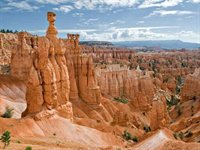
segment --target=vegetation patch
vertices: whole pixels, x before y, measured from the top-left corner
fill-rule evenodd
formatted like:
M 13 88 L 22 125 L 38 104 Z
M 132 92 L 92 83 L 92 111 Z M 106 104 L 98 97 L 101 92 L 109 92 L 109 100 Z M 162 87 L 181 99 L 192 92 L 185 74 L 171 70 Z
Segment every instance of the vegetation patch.
M 181 140 L 185 139 L 183 138 L 188 138 L 194 135 L 193 134 L 191 131 L 185 131 L 187 132 L 182 133 L 184 132 L 174 132 L 173 135 L 176 139 Z
M 176 89 L 175 90 L 176 94 L 179 94 L 183 85 L 184 81 L 184 79 L 180 76 L 179 76 L 175 79 L 177 80 Z
M 32 147 L 28 146 L 27 146 L 25 150 L 32 150 Z
M 186 131 L 184 134 L 185 137 L 188 138 L 193 136 L 193 133 L 190 131 Z
M 122 103 L 127 104 L 129 101 L 125 98 L 120 97 L 116 97 L 112 100 Z
M 176 108 L 177 114 L 179 117 L 182 113 L 181 110 L 180 105 L 176 105 L 175 110 Z
M 3 33 L 18 33 L 18 31 L 16 29 L 15 31 L 7 29 L 1 29 L 0 32 Z
M 194 101 L 196 101 L 196 96 L 193 96 L 192 99 Z
M 146 125 L 142 128 L 144 129 L 146 133 L 151 132 L 151 127 L 147 125 Z
M 10 66 L 11 65 L 0 65 L 0 69 L 3 74 L 10 74 L 11 69 Z
M 173 106 L 178 104 L 180 101 L 176 96 L 172 95 L 170 100 L 168 99 L 166 99 L 167 107 L 168 105 L 168 110 Z
M 13 110 L 15 109 L 7 107 L 6 106 L 6 110 L 5 113 L 0 117 L 7 118 L 11 118 L 13 115 Z
M 138 138 L 135 136 L 131 135 L 131 133 L 126 130 L 125 130 L 123 134 L 123 138 L 127 141 L 131 140 L 135 142 L 138 142 Z
M 18 141 L 15 142 L 19 144 L 21 143 L 18 139 Z
M 191 116 L 195 115 L 194 114 L 194 106 L 192 104 L 191 109 Z
M 10 132 L 9 131 L 5 131 L 2 135 L 0 139 L 3 144 L 4 144 L 3 149 L 5 149 L 8 145 L 9 147 L 10 141 L 10 137 L 11 139 Z

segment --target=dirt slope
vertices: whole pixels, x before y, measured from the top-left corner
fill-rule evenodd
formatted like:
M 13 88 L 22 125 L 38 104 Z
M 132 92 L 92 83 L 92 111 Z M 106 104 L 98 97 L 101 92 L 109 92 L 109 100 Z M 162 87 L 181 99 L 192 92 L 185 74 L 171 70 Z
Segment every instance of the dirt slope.
M 132 148 L 130 149 L 137 150 L 199 150 L 200 146 L 200 144 L 196 143 L 185 143 L 181 141 L 177 140 L 175 140 L 171 131 L 167 129 L 162 129 L 164 130 L 159 130 L 154 134 L 143 141 L 136 145 Z

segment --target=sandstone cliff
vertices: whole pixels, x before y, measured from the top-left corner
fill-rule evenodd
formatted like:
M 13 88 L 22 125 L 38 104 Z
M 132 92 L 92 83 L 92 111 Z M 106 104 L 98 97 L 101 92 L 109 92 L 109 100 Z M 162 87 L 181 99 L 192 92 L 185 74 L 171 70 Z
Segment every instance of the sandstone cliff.
M 171 129 L 175 131 L 177 135 L 181 136 L 181 138 L 185 141 L 191 141 L 196 142 L 200 141 L 199 135 L 200 131 L 199 123 L 200 121 L 200 115 L 199 117 L 200 111 L 200 85 L 200 69 L 196 69 L 194 73 L 187 76 L 185 80 L 185 82 L 182 88 L 180 95 L 181 95 L 181 99 L 180 104 L 173 109 L 172 110 L 170 114 L 171 115 L 174 122 L 171 126 Z M 173 114 L 178 114 L 176 115 Z

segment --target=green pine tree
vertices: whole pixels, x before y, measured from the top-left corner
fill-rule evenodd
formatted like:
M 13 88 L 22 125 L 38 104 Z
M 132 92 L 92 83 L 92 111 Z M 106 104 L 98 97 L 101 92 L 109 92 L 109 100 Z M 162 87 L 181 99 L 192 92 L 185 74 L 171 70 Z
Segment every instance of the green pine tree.
M 10 132 L 9 131 L 5 131 L 1 137 L 0 140 L 3 141 L 1 142 L 5 144 L 4 145 L 3 149 L 4 149 L 10 144 L 10 140 L 11 136 L 10 138 Z

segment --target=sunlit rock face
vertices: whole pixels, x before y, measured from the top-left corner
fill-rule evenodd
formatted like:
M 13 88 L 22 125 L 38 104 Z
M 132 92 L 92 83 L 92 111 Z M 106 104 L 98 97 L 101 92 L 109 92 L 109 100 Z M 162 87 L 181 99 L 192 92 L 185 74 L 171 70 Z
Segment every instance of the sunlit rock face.
M 49 26 L 45 37 L 35 37 L 27 35 L 27 33 L 21 31 L 18 35 L 18 41 L 17 49 L 13 53 L 11 61 L 11 75 L 16 77 L 21 80 L 25 81 L 27 88 L 26 96 L 27 104 L 27 108 L 24 114 L 29 114 L 38 113 L 43 110 L 49 110 L 56 109 L 60 111 L 64 110 L 66 111 L 70 110 L 71 116 L 72 118 L 72 107 L 69 101 L 70 85 L 67 63 L 65 56 L 66 49 L 63 40 L 57 38 L 57 31 L 54 25 L 56 19 L 56 15 L 52 12 L 48 12 L 47 17 L 49 22 Z
M 52 12 L 47 13 L 47 18 L 49 22 L 49 26 L 45 37 L 39 37 L 31 36 L 24 32 L 20 32 L 17 37 L 18 41 L 16 50 L 13 51 L 11 62 L 11 75 L 25 82 L 27 87 L 26 97 L 27 103 L 27 108 L 23 115 L 38 113 L 42 111 L 51 110 L 55 109 L 58 111 L 69 111 L 69 116 L 73 118 L 72 111 L 72 106 L 69 100 L 72 101 L 82 99 L 80 100 L 90 105 L 99 105 L 101 102 L 101 94 L 99 86 L 97 84 L 92 57 L 81 54 L 79 44 L 79 35 L 68 34 L 68 38 L 67 41 L 62 40 L 57 38 L 57 31 L 54 23 L 56 19 L 56 15 Z M 49 113 L 40 113 L 39 118 L 46 115 Z
M 68 38 L 67 43 L 68 53 L 66 53 L 66 58 L 68 59 L 67 63 L 69 68 L 70 80 L 70 88 L 71 86 L 70 94 L 70 98 L 72 99 L 76 99 L 79 97 L 85 102 L 89 104 L 100 104 L 101 99 L 101 95 L 99 87 L 97 85 L 96 77 L 94 71 L 94 66 L 92 57 L 90 56 L 85 55 L 80 52 L 79 41 L 79 35 L 69 34 L 68 33 Z
M 95 71 L 97 79 L 99 85 L 103 96 L 107 97 L 110 99 L 116 98 L 123 97 L 129 100 L 128 104 L 127 104 L 132 113 L 129 113 L 123 110 L 121 105 L 121 111 L 118 107 L 119 111 L 116 111 L 115 115 L 113 115 L 113 123 L 123 125 L 127 124 L 128 122 L 133 124 L 140 128 L 140 127 L 149 125 L 153 131 L 154 130 L 165 127 L 169 124 L 170 118 L 167 112 L 167 109 L 165 95 L 165 91 L 159 89 L 154 83 L 155 78 L 152 78 L 152 72 L 144 72 L 139 69 L 135 70 L 130 70 L 125 66 L 120 66 L 119 64 L 109 65 L 109 64 L 105 67 L 97 67 Z
M 155 87 L 152 80 L 150 75 L 149 74 L 145 74 L 140 70 L 130 70 L 126 67 L 120 67 L 120 65 L 116 64 L 114 65 L 107 65 L 106 68 L 98 68 L 97 67 L 96 72 L 98 83 L 101 89 L 102 94 L 106 96 L 111 96 L 115 98 L 118 97 L 123 97 L 123 96 L 128 98 L 131 100 L 131 104 L 137 109 L 144 110 L 151 106 L 152 100 L 154 95 Z
M 190 75 L 187 76 L 185 80 L 185 83 L 181 92 L 182 101 L 184 102 L 185 101 L 194 99 L 195 100 L 200 99 L 200 91 L 199 93 L 200 89 L 200 69 L 196 69 L 194 73 Z
M 186 141 L 187 142 L 196 142 L 200 141 L 199 134 L 200 130 L 199 126 L 200 116 L 199 118 L 200 108 L 200 91 L 199 93 L 200 87 L 200 69 L 198 68 L 196 69 L 195 70 L 193 74 L 191 74 L 187 75 L 183 86 L 180 95 L 181 97 L 179 106 L 171 110 L 170 115 L 171 115 L 174 122 L 170 125 L 171 129 L 177 133 L 184 133 L 182 140 Z M 190 134 L 189 136 L 187 135 Z

